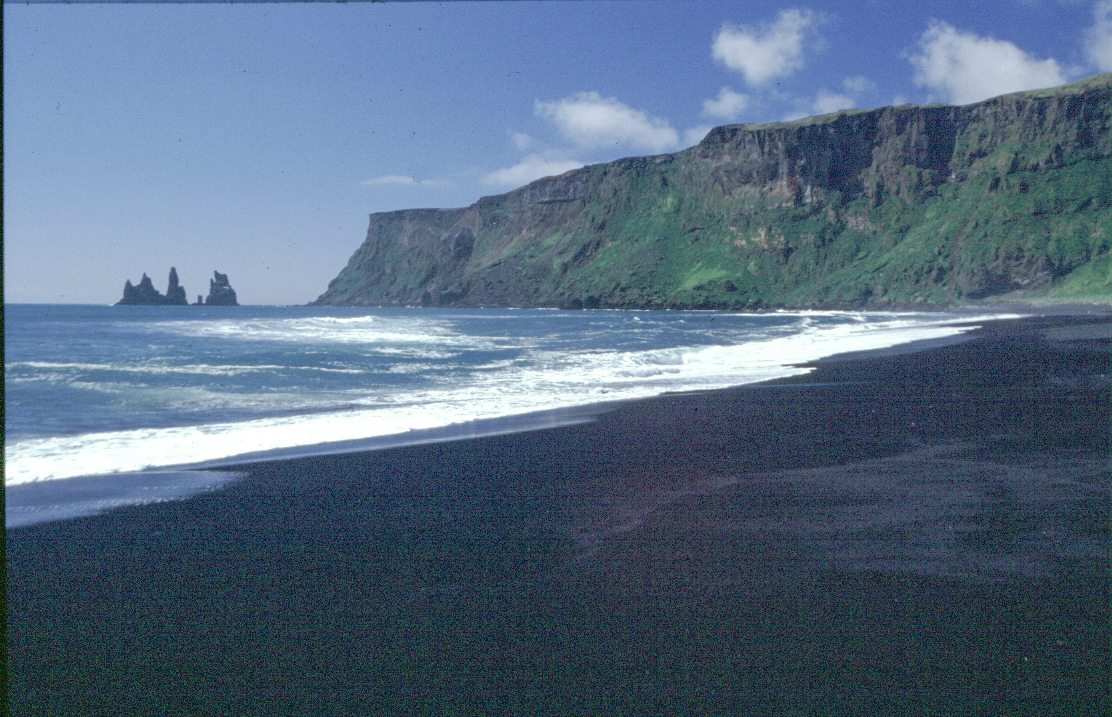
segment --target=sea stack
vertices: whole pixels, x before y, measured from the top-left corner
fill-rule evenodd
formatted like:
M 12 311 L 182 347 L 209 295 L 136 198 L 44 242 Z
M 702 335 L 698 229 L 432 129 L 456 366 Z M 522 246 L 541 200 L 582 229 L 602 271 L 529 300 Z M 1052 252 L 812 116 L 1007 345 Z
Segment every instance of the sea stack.
M 214 271 L 214 278 L 210 280 L 210 289 L 209 294 L 205 301 L 205 305 L 228 306 L 238 306 L 237 298 L 235 290 L 230 285 L 228 276 L 217 271 Z
M 187 305 L 186 293 L 181 285 L 175 268 L 171 267 L 169 276 L 167 294 L 163 295 L 155 289 L 151 280 L 145 272 L 137 286 L 127 280 L 124 287 L 123 296 L 117 305 Z
M 180 285 L 177 272 L 175 267 L 171 267 L 169 275 L 167 292 L 166 293 L 166 303 L 174 305 L 188 305 L 185 289 Z

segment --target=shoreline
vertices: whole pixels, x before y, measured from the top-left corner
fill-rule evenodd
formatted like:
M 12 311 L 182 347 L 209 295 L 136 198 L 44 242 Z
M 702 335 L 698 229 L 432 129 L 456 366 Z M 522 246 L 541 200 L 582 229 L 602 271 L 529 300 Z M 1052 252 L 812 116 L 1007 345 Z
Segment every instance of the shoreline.
M 709 392 L 671 394 L 624 403 L 589 422 L 536 431 L 363 452 L 224 466 L 249 473 L 216 492 L 9 532 L 7 557 L 11 705 L 25 714 L 161 708 L 198 714 L 405 713 L 437 711 L 555 714 L 612 712 L 909 713 L 1097 714 L 1108 705 L 1107 451 L 1109 434 L 1108 315 L 1046 316 L 990 323 L 959 343 L 823 359 L 810 374 Z
M 998 320 L 1019 318 L 1023 315 L 968 311 L 965 316 L 954 312 L 940 312 L 937 322 L 928 321 L 919 327 L 887 328 L 874 335 L 897 343 L 877 348 L 867 346 L 875 343 L 868 332 L 858 335 L 851 332 L 849 343 L 859 346 L 848 345 L 829 355 L 808 357 L 815 352 L 805 343 L 797 348 L 804 356 L 795 361 L 742 371 L 736 378 L 737 383 L 669 389 L 659 393 L 628 394 L 619 390 L 611 399 L 597 396 L 582 403 L 557 401 L 554 407 L 497 415 L 490 414 L 427 428 L 412 428 L 396 433 L 288 444 L 288 435 L 269 447 L 261 447 L 230 455 L 215 455 L 199 460 L 171 462 L 143 467 L 131 457 L 114 469 L 102 465 L 97 472 L 42 478 L 21 476 L 14 460 L 10 470 L 16 470 L 16 477 L 8 476 L 9 505 L 20 514 L 5 523 L 14 528 L 49 518 L 28 498 L 39 495 L 38 503 L 53 496 L 64 503 L 66 491 L 84 492 L 74 484 L 61 481 L 95 480 L 106 490 L 113 476 L 132 483 L 159 474 L 181 474 L 233 465 L 369 450 L 380 450 L 427 443 L 466 439 L 544 429 L 587 421 L 624 403 L 668 394 L 719 390 L 786 378 L 794 374 L 811 372 L 819 362 L 844 356 L 864 356 L 874 351 L 905 352 L 962 340 L 971 325 Z M 894 339 L 902 331 L 928 333 L 958 331 L 952 335 L 910 339 Z M 112 495 L 110 491 L 102 490 L 104 500 L 113 504 L 129 504 L 128 494 Z M 53 505 L 49 509 L 62 518 L 68 513 L 63 506 Z M 202 426 L 182 426 L 171 430 L 190 431 L 206 428 Z M 73 514 L 86 514 L 89 508 L 82 504 Z M 805 316 L 832 312 L 788 312 Z M 319 414 L 308 414 L 300 420 L 315 419 Z M 344 433 L 352 432 L 352 427 L 340 426 Z M 91 434 L 89 438 L 100 438 L 101 434 Z M 893 311 L 892 316 L 906 316 Z

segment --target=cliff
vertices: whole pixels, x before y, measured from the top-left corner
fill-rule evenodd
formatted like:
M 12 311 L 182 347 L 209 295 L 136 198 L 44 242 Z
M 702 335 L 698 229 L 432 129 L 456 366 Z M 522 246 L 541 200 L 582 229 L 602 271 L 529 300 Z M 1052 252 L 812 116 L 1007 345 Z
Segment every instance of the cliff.
M 167 293 L 163 295 L 155 289 L 150 278 L 144 273 L 138 285 L 132 285 L 131 280 L 126 280 L 123 292 L 123 296 L 117 305 L 187 305 L 186 292 L 180 284 L 176 269 L 171 267 L 169 275 Z
M 956 303 L 1000 295 L 1112 300 L 1112 73 L 1058 88 L 1006 95 L 967 106 L 904 106 L 842 112 L 785 123 L 723 126 L 712 130 L 699 145 L 673 154 L 627 159 L 582 168 L 453 210 L 411 210 L 372 214 L 366 239 L 316 302 L 323 305 L 594 306 L 625 308 L 735 308 Z

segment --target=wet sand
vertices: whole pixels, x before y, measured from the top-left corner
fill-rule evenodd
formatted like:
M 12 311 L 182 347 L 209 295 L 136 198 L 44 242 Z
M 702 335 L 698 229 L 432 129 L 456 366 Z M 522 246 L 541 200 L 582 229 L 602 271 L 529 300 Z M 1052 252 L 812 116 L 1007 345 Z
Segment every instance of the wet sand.
M 430 445 L 251 464 L 244 479 L 192 498 L 10 530 L 7 535 L 9 688 L 12 714 L 917 714 L 1101 715 L 1109 709 L 1109 576 L 1110 317 L 1106 315 L 1036 318 L 990 324 L 964 343 L 830 360 L 805 377 L 717 392 L 670 396 L 623 405 L 588 424 Z

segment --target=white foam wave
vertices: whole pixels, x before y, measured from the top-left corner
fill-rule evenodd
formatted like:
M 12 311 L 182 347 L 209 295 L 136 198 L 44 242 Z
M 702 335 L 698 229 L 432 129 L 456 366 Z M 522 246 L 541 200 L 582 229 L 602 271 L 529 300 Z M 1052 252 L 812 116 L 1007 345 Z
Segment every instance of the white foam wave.
M 359 316 L 355 317 L 312 317 L 240 320 L 160 322 L 152 327 L 157 330 L 200 338 L 246 341 L 260 341 L 332 344 L 366 344 L 382 351 L 398 346 L 477 349 L 491 348 L 514 343 L 510 337 L 489 337 L 460 333 L 447 321 L 414 317 Z
M 348 404 L 369 407 L 312 414 L 169 428 L 150 428 L 14 441 L 6 446 L 6 485 L 62 478 L 210 462 L 247 454 L 336 442 L 391 436 L 463 423 L 616 400 L 640 398 L 671 391 L 707 390 L 805 373 L 809 370 L 798 365 L 835 354 L 878 349 L 903 343 L 955 335 L 974 328 L 969 322 L 1013 316 L 963 316 L 961 327 L 945 323 L 955 318 L 894 317 L 879 321 L 857 322 L 824 327 L 813 324 L 796 333 L 777 335 L 736 344 L 623 352 L 601 351 L 592 353 L 534 352 L 528 361 L 498 370 L 473 373 L 469 379 L 411 392 L 350 397 Z
M 140 392 L 130 383 L 91 381 L 70 381 L 69 386 L 103 395 L 132 411 L 164 411 L 167 405 L 182 413 L 202 413 L 214 411 L 226 411 L 275 412 L 318 411 L 352 406 L 368 397 L 367 390 L 353 389 L 309 392 L 292 390 L 228 391 L 197 386 L 146 387 Z
M 10 373 L 20 369 L 31 369 L 36 371 L 36 375 L 25 377 L 29 379 L 41 380 L 45 377 L 61 378 L 76 372 L 114 372 L 136 374 L 163 375 L 188 375 L 231 376 L 278 371 L 301 371 L 354 374 L 364 373 L 363 369 L 316 366 L 288 366 L 265 364 L 231 365 L 189 364 L 175 365 L 155 362 L 127 364 L 35 361 L 24 361 L 5 364 L 5 370 Z M 53 371 L 49 374 L 43 374 L 42 371 Z

